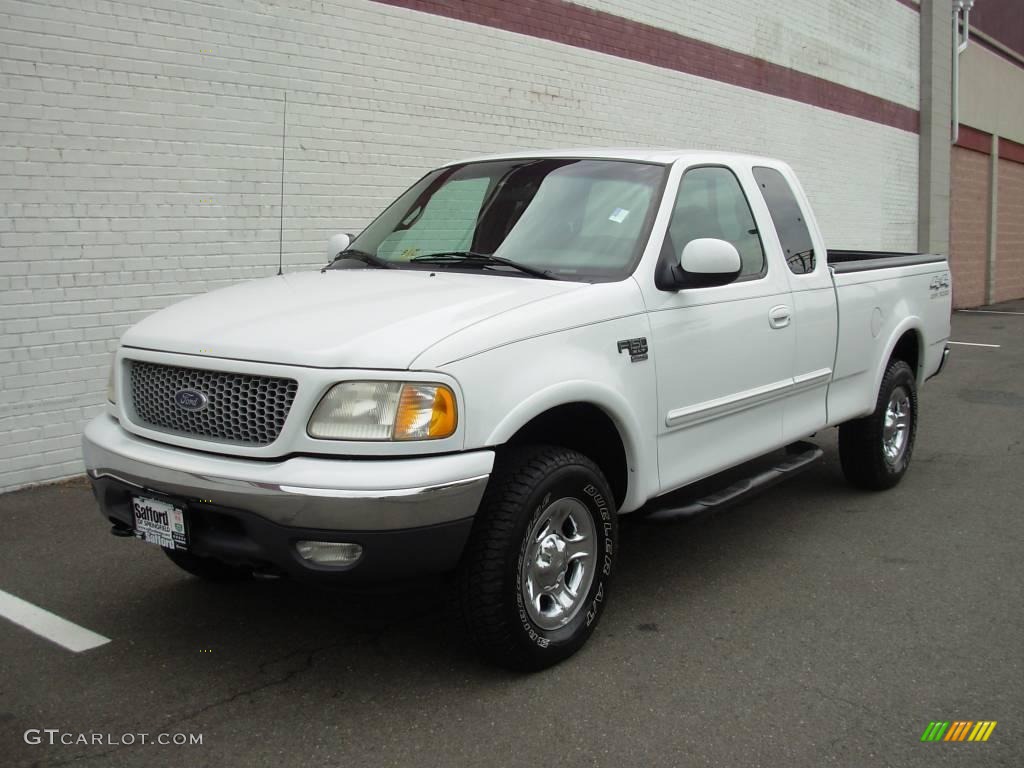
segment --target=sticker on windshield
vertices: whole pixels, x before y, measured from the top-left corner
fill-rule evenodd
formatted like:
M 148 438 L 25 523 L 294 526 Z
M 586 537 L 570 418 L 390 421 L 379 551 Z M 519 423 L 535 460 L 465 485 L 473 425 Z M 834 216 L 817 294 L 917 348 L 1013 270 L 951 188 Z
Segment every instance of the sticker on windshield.
M 616 208 L 609 217 L 609 221 L 610 220 L 616 223 L 622 223 L 626 218 L 629 215 L 630 211 L 626 209 L 620 208 Z

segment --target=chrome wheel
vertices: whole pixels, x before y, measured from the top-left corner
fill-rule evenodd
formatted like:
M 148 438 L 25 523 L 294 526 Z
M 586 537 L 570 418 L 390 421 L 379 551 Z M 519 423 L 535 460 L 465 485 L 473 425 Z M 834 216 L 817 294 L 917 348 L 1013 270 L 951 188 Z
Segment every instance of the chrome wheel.
M 904 454 L 907 448 L 912 416 L 910 396 L 903 387 L 896 387 L 891 394 L 885 413 L 882 433 L 883 451 L 887 462 L 891 465 L 897 464 Z
M 594 579 L 597 545 L 595 524 L 586 506 L 576 498 L 566 497 L 550 503 L 541 513 L 529 531 L 522 570 L 521 589 L 525 606 L 530 619 L 541 629 L 554 630 L 565 626 L 577 615 L 585 600 Z

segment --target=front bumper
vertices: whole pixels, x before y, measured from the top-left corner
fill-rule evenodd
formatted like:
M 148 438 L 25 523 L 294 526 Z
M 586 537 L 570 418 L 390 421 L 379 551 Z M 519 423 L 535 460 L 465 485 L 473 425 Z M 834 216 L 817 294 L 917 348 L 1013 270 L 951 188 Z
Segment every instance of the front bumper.
M 336 576 L 387 578 L 447 570 L 456 564 L 494 463 L 492 450 L 424 457 L 380 460 L 296 457 L 273 461 L 231 458 L 156 443 L 127 432 L 109 415 L 100 415 L 87 425 L 83 438 L 85 464 L 104 517 L 121 528 L 132 526 L 131 495 L 141 492 L 186 503 L 190 525 L 190 548 L 194 553 L 298 576 L 329 577 Z M 293 545 L 297 540 L 346 541 L 363 545 L 363 555 L 355 564 L 341 568 L 319 566 L 300 558 Z

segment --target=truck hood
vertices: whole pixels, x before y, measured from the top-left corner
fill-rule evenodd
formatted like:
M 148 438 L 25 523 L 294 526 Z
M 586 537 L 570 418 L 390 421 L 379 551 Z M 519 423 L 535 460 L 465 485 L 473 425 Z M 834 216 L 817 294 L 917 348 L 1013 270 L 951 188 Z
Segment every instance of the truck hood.
M 494 275 L 420 270 L 359 269 L 293 273 L 244 283 L 197 296 L 156 312 L 127 331 L 121 341 L 125 346 L 195 355 L 317 367 L 404 369 L 422 352 L 451 334 L 518 307 L 584 288 L 586 284 Z

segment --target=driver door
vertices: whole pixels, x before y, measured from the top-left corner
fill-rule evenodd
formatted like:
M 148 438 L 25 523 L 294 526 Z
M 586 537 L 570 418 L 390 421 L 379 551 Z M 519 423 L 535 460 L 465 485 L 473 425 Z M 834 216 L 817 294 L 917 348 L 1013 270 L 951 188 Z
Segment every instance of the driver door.
M 682 176 L 660 258 L 678 262 L 683 248 L 691 239 L 709 237 L 727 240 L 738 249 L 743 267 L 739 278 L 728 285 L 665 291 L 651 285 L 645 287 L 657 371 L 658 401 L 658 454 L 662 493 L 778 448 L 783 435 L 783 399 L 792 380 L 795 348 L 794 330 L 790 321 L 792 303 L 787 276 L 777 265 L 768 263 L 748 197 L 739 176 L 749 176 L 749 169 L 734 170 L 723 166 L 699 166 L 688 169 Z

